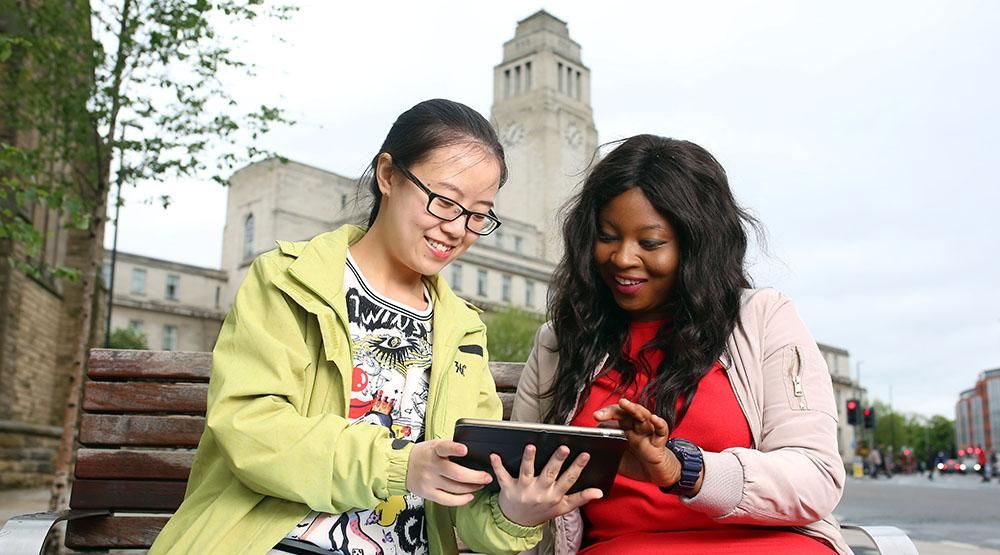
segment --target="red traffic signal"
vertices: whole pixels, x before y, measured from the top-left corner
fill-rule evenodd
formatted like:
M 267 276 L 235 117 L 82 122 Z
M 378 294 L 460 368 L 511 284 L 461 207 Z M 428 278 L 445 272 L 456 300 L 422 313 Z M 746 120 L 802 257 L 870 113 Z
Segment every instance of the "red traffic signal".
M 876 416 L 874 407 L 869 407 L 863 410 L 864 426 L 866 429 L 870 429 L 875 428 Z
M 848 399 L 846 403 L 847 415 L 847 420 L 849 425 L 853 426 L 858 425 L 859 421 L 859 408 L 860 404 L 857 399 Z

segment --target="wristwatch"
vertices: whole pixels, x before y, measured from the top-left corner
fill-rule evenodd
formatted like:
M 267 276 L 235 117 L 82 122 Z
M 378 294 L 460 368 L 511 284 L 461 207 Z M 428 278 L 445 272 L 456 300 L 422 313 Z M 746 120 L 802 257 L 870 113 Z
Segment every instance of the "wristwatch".
M 673 486 L 659 488 L 666 493 L 674 493 L 694 488 L 701 474 L 704 464 L 703 456 L 701 450 L 690 441 L 678 438 L 673 438 L 667 441 L 666 447 L 676 456 L 681 465 L 681 477 Z

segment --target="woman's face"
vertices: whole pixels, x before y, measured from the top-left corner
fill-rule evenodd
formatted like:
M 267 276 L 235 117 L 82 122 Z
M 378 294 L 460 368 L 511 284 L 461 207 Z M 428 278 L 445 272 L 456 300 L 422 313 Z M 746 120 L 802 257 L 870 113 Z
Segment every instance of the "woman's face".
M 383 198 L 376 224 L 386 224 L 387 247 L 402 265 L 422 275 L 433 275 L 464 252 L 479 236 L 466 228 L 467 214 L 449 222 L 442 220 L 427 212 L 428 194 L 399 171 L 392 167 L 391 160 L 387 158 L 379 162 L 378 179 Z M 445 196 L 471 211 L 489 213 L 499 188 L 500 166 L 494 155 L 473 142 L 437 148 L 422 160 L 406 168 L 415 177 L 434 193 Z
M 679 244 L 672 225 L 654 208 L 639 187 L 633 187 L 614 198 L 600 211 L 598 223 L 598 237 L 594 247 L 594 257 L 601 277 L 610 290 L 617 304 L 635 320 L 641 321 L 662 319 L 668 315 L 666 308 L 676 277 L 680 262 Z

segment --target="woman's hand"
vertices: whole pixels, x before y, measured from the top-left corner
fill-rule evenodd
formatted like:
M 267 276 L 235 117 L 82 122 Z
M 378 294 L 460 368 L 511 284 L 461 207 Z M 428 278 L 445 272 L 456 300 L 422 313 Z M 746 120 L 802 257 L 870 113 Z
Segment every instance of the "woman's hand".
M 589 488 L 571 495 L 565 495 L 579 477 L 590 458 L 589 454 L 581 453 L 568 469 L 560 477 L 559 473 L 571 450 L 565 446 L 560 446 L 551 457 L 539 475 L 534 475 L 536 447 L 529 444 L 524 449 L 518 479 L 513 478 L 506 470 L 497 454 L 490 454 L 491 463 L 501 489 L 498 500 L 499 507 L 505 516 L 513 522 L 525 526 L 535 526 L 571 511 L 604 495 L 599 488 Z
M 461 506 L 473 501 L 473 493 L 479 490 L 492 481 L 492 477 L 486 472 L 469 469 L 452 461 L 448 457 L 461 457 L 467 453 L 466 445 L 448 440 L 437 439 L 416 443 L 410 453 L 407 470 L 406 486 L 409 491 L 427 500 L 446 506 Z
M 617 405 L 611 405 L 594 412 L 594 418 L 599 422 L 616 421 L 625 434 L 628 442 L 628 449 L 622 458 L 619 467 L 619 473 L 626 477 L 649 482 L 661 487 L 671 487 L 680 477 L 680 464 L 676 457 L 665 447 L 669 437 L 669 429 L 666 421 L 642 406 L 622 398 Z

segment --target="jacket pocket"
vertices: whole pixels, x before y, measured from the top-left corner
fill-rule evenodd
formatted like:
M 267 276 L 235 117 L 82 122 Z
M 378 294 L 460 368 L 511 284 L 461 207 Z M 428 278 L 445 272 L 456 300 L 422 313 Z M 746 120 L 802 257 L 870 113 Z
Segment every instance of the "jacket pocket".
M 791 345 L 784 348 L 782 355 L 783 381 L 790 408 L 793 410 L 809 410 L 809 405 L 805 389 L 803 385 L 803 354 L 797 345 Z

